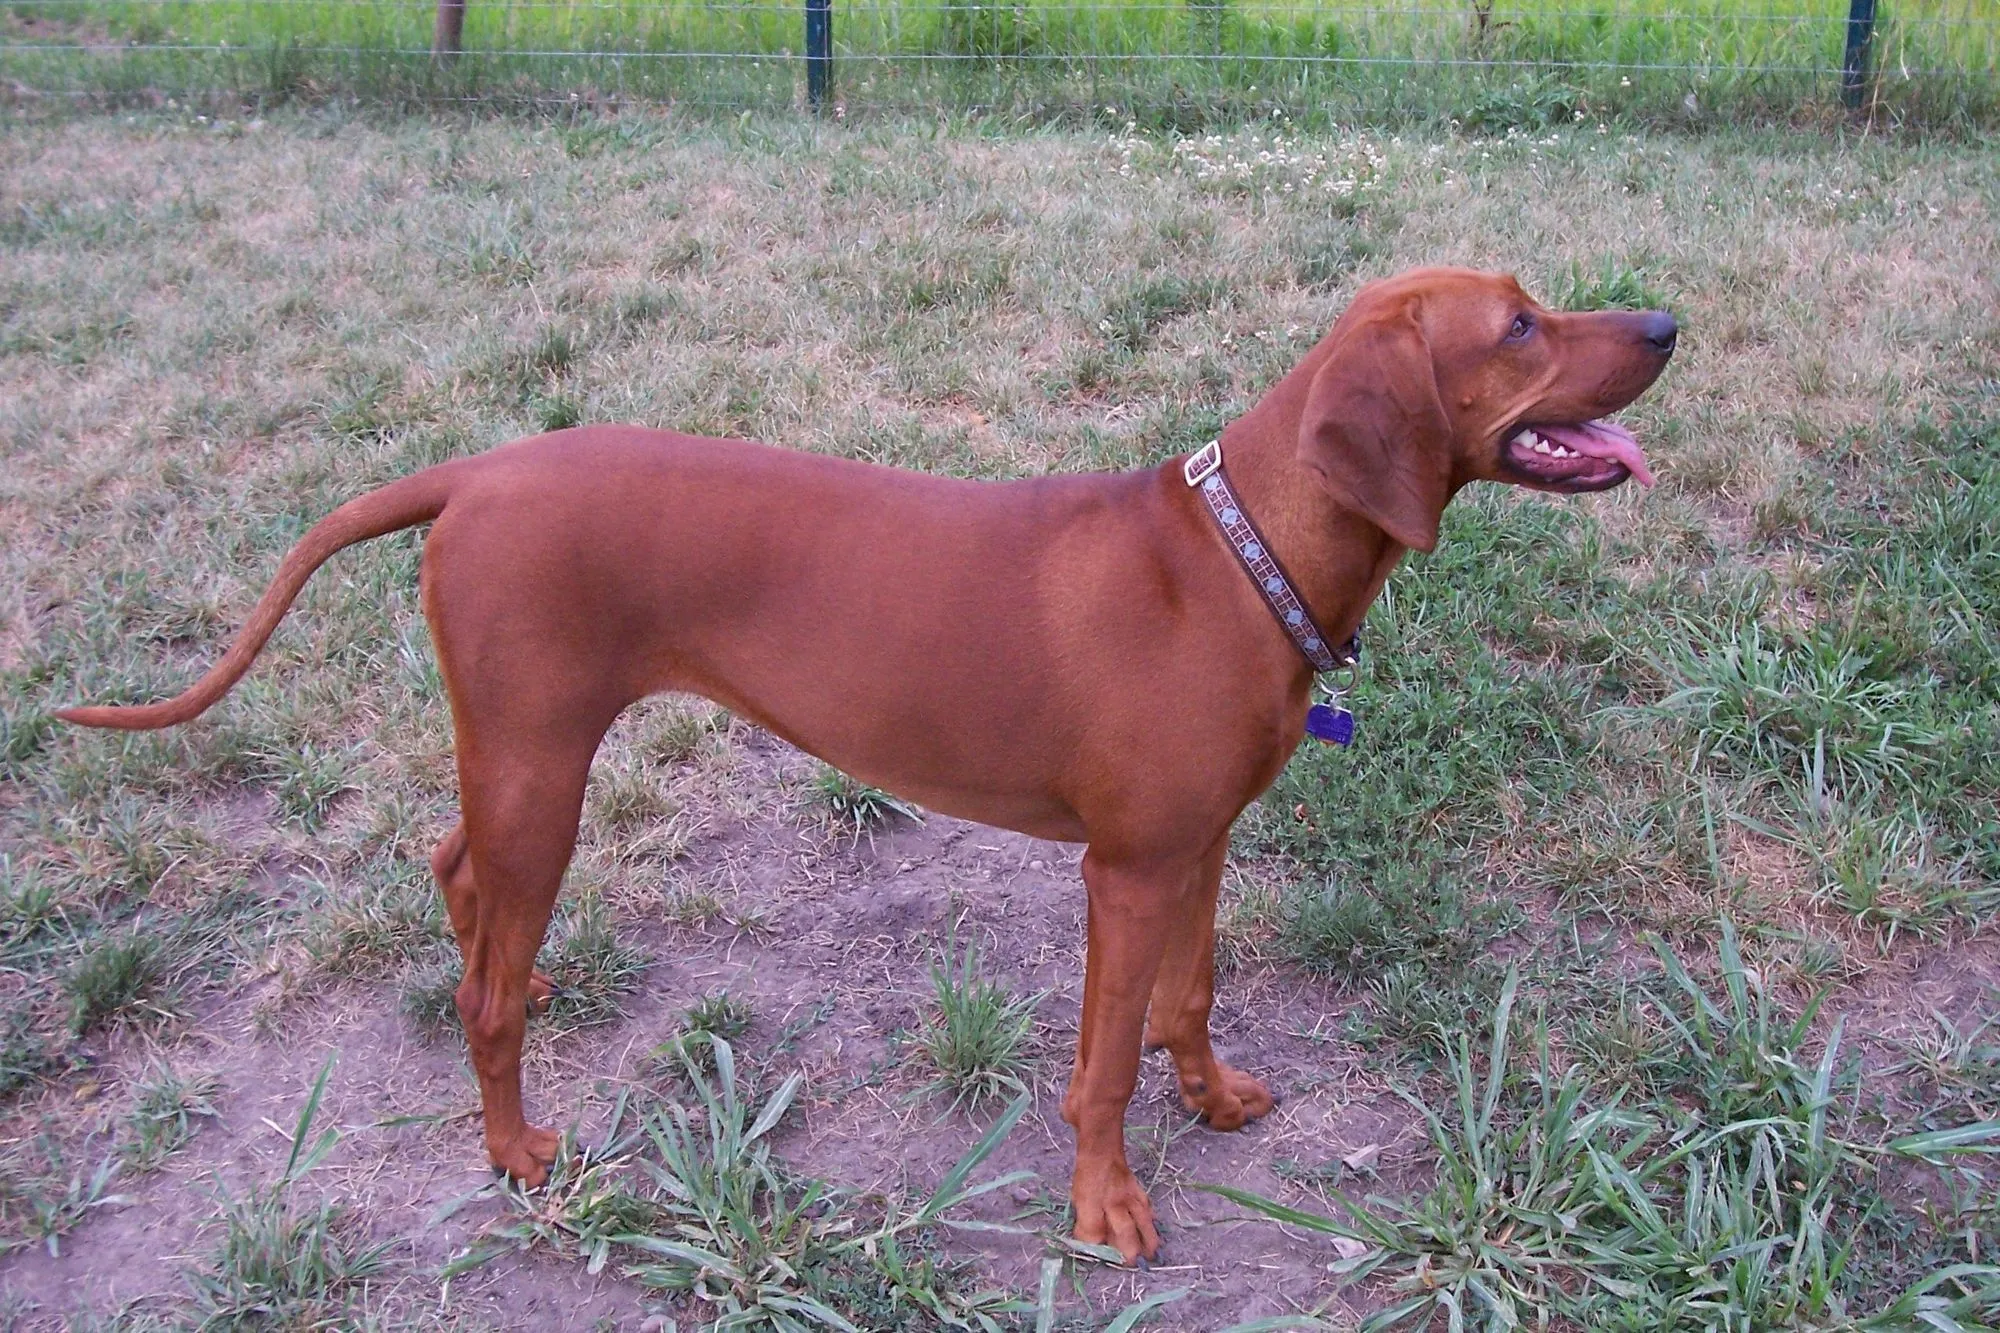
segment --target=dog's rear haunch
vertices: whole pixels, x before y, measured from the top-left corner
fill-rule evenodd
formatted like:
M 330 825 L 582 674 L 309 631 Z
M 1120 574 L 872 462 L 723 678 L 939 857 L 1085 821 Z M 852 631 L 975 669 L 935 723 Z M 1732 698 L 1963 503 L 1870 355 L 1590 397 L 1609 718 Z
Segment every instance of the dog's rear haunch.
M 1186 1103 L 1218 1130 L 1235 1129 L 1273 1106 L 1260 1081 L 1217 1060 L 1209 1041 L 1214 907 L 1232 821 L 1276 776 L 1300 740 L 1314 675 L 1175 461 L 1145 471 L 979 483 L 673 432 L 601 425 L 540 436 L 426 470 L 343 505 L 297 543 L 223 660 L 178 699 L 140 707 L 77 707 L 58 716 L 94 727 L 151 728 L 182 722 L 210 707 L 241 677 L 316 566 L 348 544 L 428 521 L 421 592 L 454 715 L 462 815 L 432 858 L 465 964 L 456 998 L 480 1084 L 490 1159 L 531 1186 L 544 1179 L 559 1138 L 524 1118 L 519 1063 L 525 1016 L 548 982 L 532 969 L 574 842 L 591 757 L 610 723 L 632 702 L 665 690 L 703 694 L 852 775 L 934 809 L 1040 837 L 1087 842 L 1088 951 L 1077 1059 L 1061 1111 L 1078 1138 L 1072 1191 L 1077 1238 L 1150 1258 L 1160 1249 L 1149 1200 L 1126 1163 L 1122 1124 L 1144 1041 L 1170 1050 Z M 1477 479 L 1574 492 L 1651 479 L 1631 434 L 1599 419 L 1633 401 L 1667 364 L 1676 330 L 1666 314 L 1548 312 L 1506 276 L 1426 268 L 1367 286 L 1304 361 L 1220 436 L 1227 477 L 1316 623 L 1333 643 L 1352 633 L 1405 549 L 1430 550 L 1454 492 Z

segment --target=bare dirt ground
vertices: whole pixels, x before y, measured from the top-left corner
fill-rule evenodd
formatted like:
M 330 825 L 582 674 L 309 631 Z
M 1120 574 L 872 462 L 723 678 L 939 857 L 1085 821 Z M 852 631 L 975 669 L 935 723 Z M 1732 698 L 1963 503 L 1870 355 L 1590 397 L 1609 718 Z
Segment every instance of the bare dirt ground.
M 778 740 L 738 722 L 723 744 L 741 819 L 714 808 L 658 885 L 630 885 L 637 895 L 713 895 L 728 908 L 706 924 L 679 927 L 635 913 L 620 932 L 653 959 L 618 1021 L 584 1030 L 531 1026 L 528 1054 L 530 1109 L 595 1143 L 619 1091 L 661 1086 L 652 1053 L 694 1001 L 723 989 L 750 1002 L 758 1017 L 739 1045 L 755 1052 L 789 1030 L 800 1033 L 763 1073 L 808 1072 L 807 1091 L 776 1141 L 797 1168 L 875 1196 L 923 1195 L 991 1119 L 954 1112 L 926 1083 L 908 1047 L 947 933 L 981 942 L 987 971 L 1019 993 L 1041 992 L 1035 1105 L 985 1170 L 1035 1173 L 968 1214 L 1041 1232 L 1015 1238 L 962 1233 L 953 1247 L 990 1281 L 1028 1292 L 1063 1216 L 1072 1146 L 1057 1110 L 1082 992 L 1080 849 L 934 815 L 896 819 L 867 836 L 829 830 L 800 808 L 800 786 L 818 766 Z M 0 1259 L 0 1286 L 26 1309 L 16 1327 L 58 1326 L 73 1308 L 138 1311 L 177 1304 L 209 1237 L 189 1216 L 189 1203 L 222 1185 L 272 1179 L 286 1158 L 297 1113 L 329 1058 L 335 1070 L 320 1121 L 343 1138 L 313 1182 L 364 1222 L 368 1241 L 387 1243 L 408 1276 L 388 1283 L 376 1310 L 425 1323 L 562 1330 L 633 1327 L 669 1306 L 613 1269 L 591 1276 L 574 1259 L 514 1252 L 442 1285 L 426 1278 L 512 1215 L 494 1193 L 478 1135 L 476 1088 L 456 1030 L 438 1031 L 397 1012 L 394 992 L 362 982 L 273 1012 L 277 978 L 252 977 L 191 1015 L 176 1063 L 215 1080 L 214 1114 L 186 1149 L 61 1238 L 61 1257 L 27 1247 Z M 1224 972 L 1212 1025 L 1219 1055 L 1264 1076 L 1280 1102 L 1275 1114 L 1235 1134 L 1214 1134 L 1184 1113 L 1165 1053 L 1149 1052 L 1127 1124 L 1133 1162 L 1159 1208 L 1166 1255 L 1148 1272 L 1080 1264 L 1065 1283 L 1064 1309 L 1109 1314 L 1152 1292 L 1192 1289 L 1148 1326 L 1194 1332 L 1308 1309 L 1358 1318 L 1377 1303 L 1367 1289 L 1343 1289 L 1326 1271 L 1339 1256 L 1326 1238 L 1243 1218 L 1237 1207 L 1193 1187 L 1211 1181 L 1314 1203 L 1280 1165 L 1332 1168 L 1354 1157 L 1347 1184 L 1394 1193 L 1422 1185 L 1427 1148 L 1421 1124 L 1338 1031 L 1356 995 L 1291 967 L 1258 963 Z M 1864 1037 L 1914 1036 L 1935 1014 L 1978 1016 L 2000 981 L 2000 944 L 1988 937 L 1912 958 L 1836 990 L 1829 1002 Z M 92 1080 L 38 1106 L 45 1115 L 134 1079 L 152 1044 L 133 1040 L 107 1048 Z M 272 892 L 284 894 L 288 867 L 267 866 Z M 1235 864 L 1227 883 L 1240 891 L 1246 868 Z
M 719 891 L 736 920 L 683 928 L 638 918 L 625 932 L 654 959 L 620 1021 L 579 1033 L 530 1029 L 530 1103 L 592 1143 L 619 1089 L 659 1080 L 648 1057 L 694 1000 L 722 989 L 751 1002 L 758 1018 L 740 1045 L 753 1051 L 802 1018 L 809 1022 L 788 1064 L 809 1070 L 808 1091 L 777 1142 L 798 1168 L 875 1194 L 925 1191 L 976 1138 L 983 1124 L 926 1092 L 900 1035 L 914 1027 L 930 990 L 924 979 L 949 930 L 982 942 L 987 969 L 1020 993 L 1046 992 L 1036 1032 L 1044 1053 L 1034 1107 L 988 1168 L 1035 1172 L 974 1215 L 1060 1228 L 1072 1148 L 1056 1109 L 1082 992 L 1080 849 L 928 814 L 855 837 L 800 821 L 796 785 L 817 766 L 776 740 L 739 724 L 737 782 L 749 819 L 713 823 L 669 870 L 662 892 Z M 0 1284 L 53 1314 L 81 1301 L 99 1310 L 183 1296 L 182 1269 L 202 1257 L 187 1205 L 213 1182 L 271 1178 L 290 1151 L 289 1133 L 322 1065 L 336 1060 L 321 1124 L 340 1128 L 343 1143 L 315 1177 L 415 1269 L 437 1269 L 507 1214 L 498 1201 L 478 1201 L 431 1225 L 439 1208 L 490 1183 L 478 1134 L 476 1090 L 456 1032 L 428 1032 L 396 1011 L 395 993 L 361 983 L 269 1016 L 273 977 L 252 978 L 195 1013 L 177 1060 L 216 1081 L 215 1117 L 173 1161 L 62 1238 L 60 1257 L 25 1248 L 0 1261 Z M 1081 1300 L 1105 1312 L 1156 1289 L 1195 1288 L 1153 1326 L 1198 1330 L 1319 1305 L 1329 1294 L 1330 1247 L 1267 1225 L 1231 1224 L 1236 1207 L 1190 1187 L 1209 1180 L 1283 1194 L 1278 1161 L 1323 1165 L 1373 1147 L 1376 1173 L 1410 1166 L 1422 1139 L 1407 1109 L 1332 1036 L 1346 1002 L 1330 986 L 1289 969 L 1267 966 L 1231 971 L 1221 983 L 1213 1030 L 1223 1059 L 1264 1074 L 1281 1103 L 1275 1114 L 1237 1134 L 1217 1134 L 1189 1121 L 1164 1052 L 1149 1055 L 1127 1127 L 1133 1158 L 1161 1213 L 1167 1255 L 1150 1273 L 1081 1268 Z M 573 1261 L 509 1256 L 442 1289 L 404 1295 L 414 1313 L 560 1331 L 632 1324 L 652 1308 L 643 1289 L 609 1271 L 591 1278 Z M 1036 1237 L 978 1243 L 968 1245 L 994 1281 L 1031 1291 L 1044 1246 Z M 132 1077 L 145 1049 L 107 1049 L 98 1082 L 64 1094 L 85 1099 Z

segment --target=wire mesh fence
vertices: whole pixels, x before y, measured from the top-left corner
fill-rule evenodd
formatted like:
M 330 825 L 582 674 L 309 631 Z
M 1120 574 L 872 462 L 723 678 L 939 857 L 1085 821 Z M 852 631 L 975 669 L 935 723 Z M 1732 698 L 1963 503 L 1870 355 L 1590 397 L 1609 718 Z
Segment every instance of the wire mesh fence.
M 0 85 L 19 97 L 68 93 L 113 97 L 207 92 L 267 97 L 318 91 L 429 98 L 526 98 L 591 102 L 662 98 L 740 106 L 943 106 L 1022 111 L 1111 107 L 1201 115 L 1217 107 L 1312 109 L 1336 115 L 1411 112 L 1542 124 L 1607 110 L 1714 116 L 1861 102 L 1903 114 L 1990 117 L 2000 105 L 2000 0 L 1509 0 L 690 0 L 5 0 L 0 6 Z

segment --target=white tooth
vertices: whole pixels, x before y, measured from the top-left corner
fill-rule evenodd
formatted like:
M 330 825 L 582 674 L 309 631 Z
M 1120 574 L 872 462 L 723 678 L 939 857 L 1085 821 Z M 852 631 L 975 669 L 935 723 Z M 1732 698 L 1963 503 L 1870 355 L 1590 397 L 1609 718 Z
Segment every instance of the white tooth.
M 1524 429 L 1512 437 L 1511 443 L 1519 447 L 1526 448 L 1531 447 L 1534 436 L 1533 432 Z
M 1565 459 L 1575 456 L 1570 450 L 1563 446 L 1557 445 L 1553 450 L 1553 457 Z
M 1535 442 L 1533 446 L 1534 451 L 1540 454 L 1547 455 L 1552 453 L 1550 445 L 1545 441 L 1538 438 Z

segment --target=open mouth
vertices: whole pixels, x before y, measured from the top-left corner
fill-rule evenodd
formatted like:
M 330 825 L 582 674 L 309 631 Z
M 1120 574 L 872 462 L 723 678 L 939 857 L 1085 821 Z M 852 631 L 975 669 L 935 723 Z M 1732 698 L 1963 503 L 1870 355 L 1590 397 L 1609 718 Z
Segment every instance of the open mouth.
M 1606 419 L 1574 424 L 1537 424 L 1520 426 L 1502 448 L 1505 459 L 1512 468 L 1536 481 L 1570 490 L 1599 490 L 1618 485 L 1630 476 L 1649 488 L 1655 483 L 1634 435 L 1624 427 Z

